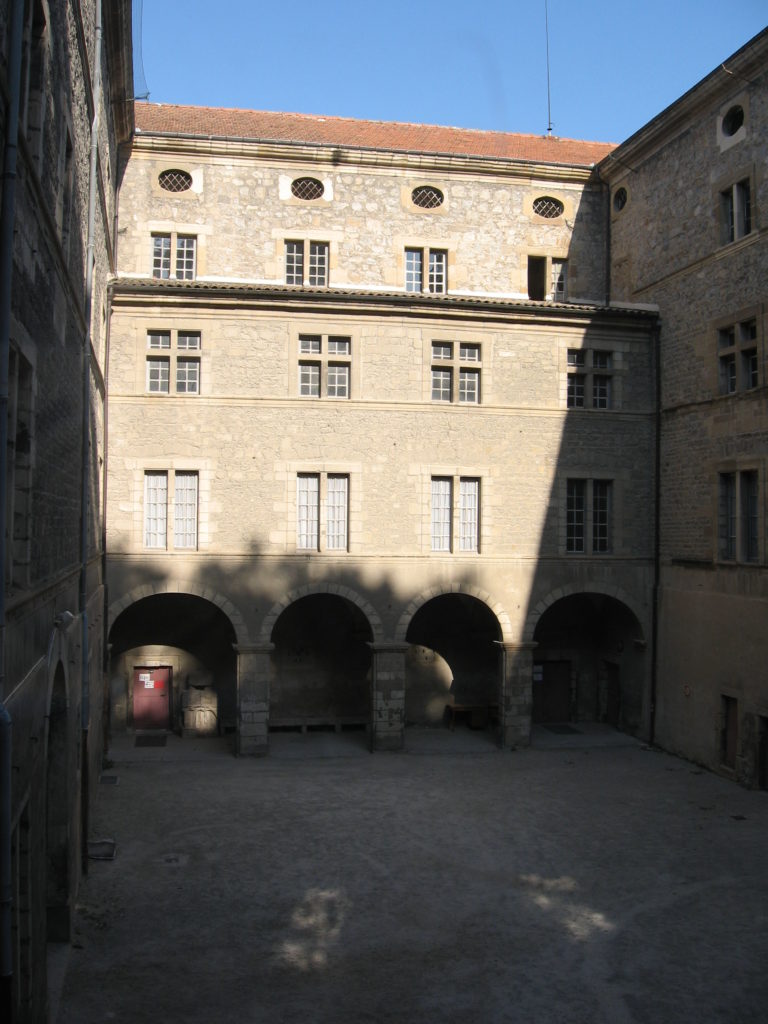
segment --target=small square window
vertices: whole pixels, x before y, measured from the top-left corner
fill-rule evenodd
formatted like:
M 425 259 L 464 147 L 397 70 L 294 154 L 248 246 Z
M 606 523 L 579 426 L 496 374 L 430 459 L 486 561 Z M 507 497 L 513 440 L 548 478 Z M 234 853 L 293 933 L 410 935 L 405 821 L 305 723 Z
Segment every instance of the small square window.
M 449 360 L 453 358 L 453 344 L 448 342 L 432 342 L 432 358 L 435 360 Z
M 299 351 L 303 354 L 321 354 L 321 336 L 299 335 Z
M 199 351 L 201 348 L 201 336 L 200 332 L 187 332 L 179 331 L 177 339 L 177 346 L 179 350 L 194 351 Z
M 351 349 L 351 339 L 347 337 L 329 336 L 328 341 L 328 354 L 334 356 L 349 356 Z
M 168 350 L 171 346 L 171 338 L 169 330 L 159 332 L 148 332 L 148 348 L 156 350 Z
M 466 344 L 462 343 L 460 346 L 460 350 L 459 357 L 462 362 L 480 362 L 481 349 L 479 344 Z

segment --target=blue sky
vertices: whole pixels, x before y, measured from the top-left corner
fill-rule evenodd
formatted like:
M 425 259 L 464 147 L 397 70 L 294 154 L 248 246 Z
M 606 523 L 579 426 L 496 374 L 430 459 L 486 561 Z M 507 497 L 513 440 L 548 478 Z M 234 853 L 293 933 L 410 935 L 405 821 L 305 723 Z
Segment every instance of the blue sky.
M 136 93 L 148 90 L 150 101 L 310 113 L 544 134 L 548 120 L 544 0 L 490 0 L 475 4 L 453 0 L 397 0 L 368 4 L 363 0 L 292 0 L 288 3 L 261 4 L 252 0 L 134 0 L 135 19 L 141 14 L 141 64 L 137 59 Z M 554 134 L 574 138 L 621 142 L 763 29 L 768 21 L 768 0 L 548 0 L 551 112 Z

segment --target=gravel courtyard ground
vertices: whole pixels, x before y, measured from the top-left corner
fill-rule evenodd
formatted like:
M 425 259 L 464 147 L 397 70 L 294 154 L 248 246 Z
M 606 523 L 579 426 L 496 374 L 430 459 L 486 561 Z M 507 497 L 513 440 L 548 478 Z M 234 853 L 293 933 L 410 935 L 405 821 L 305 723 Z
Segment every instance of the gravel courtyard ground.
M 496 1024 L 630 1024 L 747 1024 L 768 1021 L 768 793 L 750 791 L 616 734 L 544 739 L 529 751 L 499 752 L 481 737 L 458 731 L 411 742 L 408 753 L 369 755 L 354 738 L 278 737 L 266 760 L 234 760 L 218 741 L 169 741 L 164 749 L 137 749 L 125 739 L 111 750 L 117 785 L 100 785 L 92 832 L 117 843 L 114 861 L 92 861 L 80 895 L 77 935 L 58 1002 L 57 1024 L 217 1024 L 221 1022 L 300 1024 Z

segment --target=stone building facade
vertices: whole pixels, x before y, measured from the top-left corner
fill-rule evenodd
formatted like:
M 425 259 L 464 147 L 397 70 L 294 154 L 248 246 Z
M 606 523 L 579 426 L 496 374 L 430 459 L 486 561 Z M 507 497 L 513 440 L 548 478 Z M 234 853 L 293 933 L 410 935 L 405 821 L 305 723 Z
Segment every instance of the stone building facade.
M 768 307 L 768 33 L 766 29 L 611 154 L 598 168 L 611 190 L 611 298 L 618 303 L 654 303 L 660 310 L 660 496 L 658 630 L 655 737 L 662 746 L 754 786 L 768 786 L 768 580 L 766 538 L 766 481 L 768 434 L 766 339 Z
M 606 305 L 606 202 L 594 166 L 612 147 L 564 140 L 290 115 L 139 104 L 132 148 L 121 174 L 119 272 L 112 294 L 109 371 L 108 573 L 113 727 L 233 731 L 240 753 L 264 753 L 272 729 L 367 729 L 373 749 L 401 748 L 407 728 L 464 715 L 477 725 L 497 722 L 504 745 L 526 744 L 532 721 L 605 720 L 644 736 L 649 729 L 651 664 L 655 419 L 654 312 Z
M 8 387 L 0 405 L 8 429 L 0 445 L 5 486 L 3 545 L 2 700 L 11 757 L 3 761 L 1 800 L 12 830 L 1 838 L 0 863 L 10 867 L 11 893 L 3 892 L 3 950 L 10 949 L 11 963 L 2 963 L 2 1018 L 17 1021 L 47 1021 L 46 943 L 69 941 L 85 843 L 90 782 L 102 767 L 105 632 L 102 523 L 107 302 L 107 283 L 114 270 L 117 151 L 132 129 L 131 17 L 128 1 L 106 5 L 100 23 L 96 0 L 64 5 L 42 0 L 9 0 L 0 19 L 0 125 L 4 179 L 0 255 L 3 360 L 8 362 Z M 88 232 L 92 123 L 99 114 L 93 231 Z M 89 248 L 95 270 L 88 275 Z

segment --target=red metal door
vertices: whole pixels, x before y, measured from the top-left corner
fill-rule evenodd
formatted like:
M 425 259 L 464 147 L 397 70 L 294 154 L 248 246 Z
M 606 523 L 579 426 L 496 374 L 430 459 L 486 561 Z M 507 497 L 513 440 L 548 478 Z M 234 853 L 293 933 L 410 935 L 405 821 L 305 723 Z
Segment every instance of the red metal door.
M 170 696 L 171 670 L 168 666 L 159 668 L 134 668 L 133 695 L 134 727 L 138 729 L 168 729 L 170 725 Z

